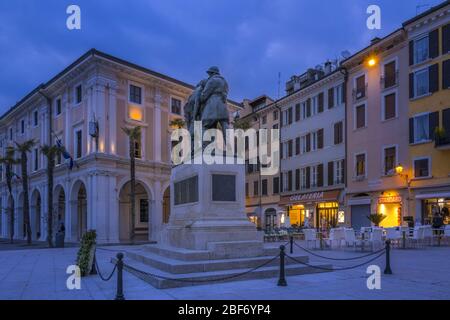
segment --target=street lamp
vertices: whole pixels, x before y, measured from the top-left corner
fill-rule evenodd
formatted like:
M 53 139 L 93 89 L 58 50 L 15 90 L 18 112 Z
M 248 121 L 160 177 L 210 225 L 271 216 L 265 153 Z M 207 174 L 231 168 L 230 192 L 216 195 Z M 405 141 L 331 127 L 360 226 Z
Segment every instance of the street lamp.
M 395 167 L 395 171 L 399 176 L 404 178 L 406 182 L 407 186 L 407 194 L 408 192 L 407 201 L 407 205 L 408 215 L 410 215 L 410 189 L 411 181 L 409 178 L 408 174 L 403 173 L 404 171 L 404 167 L 400 164 L 399 164 Z
M 377 59 L 374 57 L 372 57 L 368 59 L 367 64 L 370 67 L 374 67 L 377 63 Z

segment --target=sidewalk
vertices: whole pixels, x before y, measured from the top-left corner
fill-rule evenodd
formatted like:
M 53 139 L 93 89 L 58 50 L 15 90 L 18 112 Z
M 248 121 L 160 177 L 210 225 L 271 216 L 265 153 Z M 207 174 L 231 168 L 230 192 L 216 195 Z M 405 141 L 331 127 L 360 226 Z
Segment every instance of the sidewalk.
M 352 270 L 291 277 L 287 278 L 288 287 L 277 287 L 277 279 L 255 280 L 160 290 L 156 289 L 128 273 L 124 271 L 124 293 L 126 299 L 194 299 L 198 300 L 223 299 L 259 299 L 263 300 L 268 299 L 385 299 L 450 299 L 450 273 L 445 266 L 450 266 L 450 247 L 432 247 L 422 250 L 392 250 L 392 269 L 394 274 L 390 276 L 382 275 L 381 290 L 368 290 L 366 284 L 367 276 L 365 266 Z M 75 262 L 77 248 L 49 249 L 32 250 L 28 249 L 6 251 L 1 249 L 4 244 L 0 245 L 0 299 L 114 299 L 116 287 L 116 275 L 109 282 L 104 282 L 97 276 L 91 276 L 82 279 L 81 290 L 68 290 L 66 286 L 67 275 L 66 268 Z M 126 247 L 107 247 L 97 250 L 97 260 L 103 274 L 107 276 L 114 266 L 108 261 Z M 319 254 L 330 257 L 350 257 L 362 254 L 350 251 L 344 252 L 314 251 Z M 361 261 L 331 262 L 335 267 L 357 265 Z M 383 257 L 372 264 L 379 264 L 384 271 L 384 259 Z M 324 260 L 313 257 L 310 261 L 321 262 Z

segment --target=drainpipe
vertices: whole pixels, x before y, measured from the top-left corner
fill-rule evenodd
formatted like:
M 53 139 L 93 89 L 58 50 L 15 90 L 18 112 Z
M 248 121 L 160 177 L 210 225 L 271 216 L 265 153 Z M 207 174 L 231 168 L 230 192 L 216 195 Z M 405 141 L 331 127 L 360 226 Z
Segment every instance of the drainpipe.
M 344 101 L 344 119 L 345 127 L 344 140 L 345 158 L 344 163 L 345 161 L 344 176 L 344 190 L 347 190 L 348 179 L 347 178 L 349 173 L 347 169 L 349 163 L 348 162 L 348 156 L 347 158 L 348 150 L 348 136 L 347 132 L 348 127 L 347 112 L 348 100 L 347 96 L 348 76 L 348 70 L 344 67 L 340 68 L 340 73 L 344 75 L 344 79 L 343 96 L 345 100 Z M 344 202 L 345 204 L 345 200 L 344 198 Z

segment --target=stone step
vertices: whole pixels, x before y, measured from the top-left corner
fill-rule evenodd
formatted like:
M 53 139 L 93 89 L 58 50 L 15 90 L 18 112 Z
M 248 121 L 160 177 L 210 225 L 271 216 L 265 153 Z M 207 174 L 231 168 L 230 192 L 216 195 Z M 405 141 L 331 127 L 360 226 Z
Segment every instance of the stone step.
M 181 248 L 171 247 L 167 247 L 159 244 L 143 246 L 143 250 L 152 253 L 171 259 L 186 261 L 218 260 L 224 259 L 223 257 L 215 255 L 212 251 L 206 250 L 193 250 Z M 279 247 L 271 247 L 263 246 L 263 250 L 256 255 L 259 256 L 273 256 L 279 253 Z
M 214 271 L 238 269 L 253 268 L 261 265 L 278 255 L 279 250 L 268 256 L 264 256 L 248 258 L 238 258 L 218 260 L 209 260 L 187 261 L 179 260 L 165 257 L 145 250 L 134 249 L 126 250 L 126 257 L 148 266 L 156 268 L 172 274 L 198 273 Z M 309 262 L 308 256 L 304 255 L 294 254 L 293 257 L 302 262 Z M 275 266 L 279 265 L 279 258 L 266 265 L 269 266 Z M 294 264 L 292 260 L 286 258 L 286 265 Z
M 259 279 L 273 279 L 275 287 L 279 274 L 279 266 L 272 266 L 264 267 L 245 274 L 250 269 L 239 269 L 205 272 L 201 273 L 171 274 L 152 267 L 131 259 L 125 259 L 124 270 L 132 274 L 155 287 L 161 289 L 201 285 L 206 285 L 236 281 Z M 286 279 L 289 284 L 289 276 L 328 272 L 323 270 L 299 264 L 287 265 L 285 269 Z M 312 266 L 327 268 L 331 268 L 330 264 L 323 264 L 311 263 Z M 112 259 L 113 264 L 116 259 Z M 143 270 L 146 274 L 142 273 Z

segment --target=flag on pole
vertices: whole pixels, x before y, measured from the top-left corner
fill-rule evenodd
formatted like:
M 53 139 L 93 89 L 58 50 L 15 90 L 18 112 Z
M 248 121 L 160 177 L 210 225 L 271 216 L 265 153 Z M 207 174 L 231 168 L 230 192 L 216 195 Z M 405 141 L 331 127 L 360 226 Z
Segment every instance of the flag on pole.
M 76 164 L 73 158 L 62 143 L 58 136 L 54 133 L 53 134 L 55 135 L 56 139 L 56 143 L 58 147 L 62 150 L 62 155 L 69 168 L 69 170 L 72 170 L 74 165 L 76 165 Z

